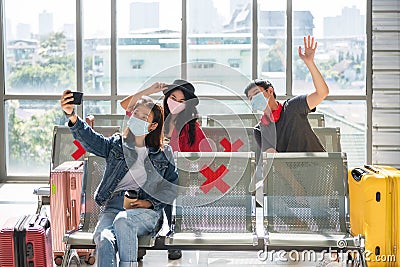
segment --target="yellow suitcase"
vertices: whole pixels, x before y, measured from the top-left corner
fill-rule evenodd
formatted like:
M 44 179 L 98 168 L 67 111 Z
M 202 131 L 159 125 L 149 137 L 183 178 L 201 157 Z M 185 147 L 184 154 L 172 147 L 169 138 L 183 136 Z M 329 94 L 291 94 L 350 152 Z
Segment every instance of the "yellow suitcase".
M 362 233 L 365 237 L 366 260 L 369 267 L 380 266 L 400 266 L 400 244 L 398 230 L 400 229 L 399 216 L 400 188 L 400 171 L 394 168 L 386 166 L 372 166 L 366 165 L 363 167 L 355 168 L 349 171 L 348 177 L 350 209 L 350 222 L 352 234 L 357 235 Z

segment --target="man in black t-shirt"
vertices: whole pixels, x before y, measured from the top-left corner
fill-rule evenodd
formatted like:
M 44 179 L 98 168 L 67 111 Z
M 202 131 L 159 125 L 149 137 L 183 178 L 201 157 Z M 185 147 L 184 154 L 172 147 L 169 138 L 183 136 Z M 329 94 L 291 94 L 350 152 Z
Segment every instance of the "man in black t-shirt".
M 320 141 L 312 129 L 307 118 L 308 113 L 314 110 L 326 97 L 329 93 L 328 87 L 314 62 L 314 57 L 317 44 L 309 35 L 308 38 L 304 37 L 304 42 L 305 50 L 303 55 L 300 45 L 298 49 L 299 57 L 303 60 L 311 74 L 315 91 L 306 95 L 300 95 L 286 101 L 282 104 L 277 101 L 273 86 L 269 81 L 263 80 L 255 80 L 246 87 L 245 93 L 251 102 L 253 110 L 258 110 L 263 112 L 260 122 L 254 127 L 254 135 L 257 142 L 261 148 L 261 152 L 324 152 L 325 150 Z M 296 224 L 311 228 L 311 223 L 292 211 L 308 209 L 315 218 L 330 216 L 325 209 L 319 209 L 324 198 L 314 197 L 309 197 L 307 190 L 296 178 L 291 169 L 290 162 L 286 164 L 278 162 L 275 166 L 283 178 L 281 182 L 286 184 L 291 190 L 294 200 L 287 201 L 288 196 L 281 198 L 273 195 L 272 202 L 279 207 L 281 215 L 278 214 L 281 223 L 289 225 Z
M 271 152 L 324 152 L 325 149 L 318 138 L 315 134 L 307 118 L 307 114 L 311 111 L 307 103 L 307 95 L 301 95 L 288 100 L 287 100 L 282 104 L 278 104 L 278 109 L 281 110 L 279 116 L 279 120 L 274 122 L 268 119 L 267 115 L 264 115 L 260 122 L 254 127 L 254 134 L 257 142 L 261 148 L 261 151 L 267 151 L 269 148 Z M 276 114 L 277 112 L 272 111 L 272 114 Z M 271 149 L 275 149 L 275 151 L 271 151 Z
M 291 99 L 287 100 L 282 104 L 277 101 L 273 86 L 269 81 L 263 80 L 254 80 L 246 87 L 245 92 L 251 103 L 254 110 L 258 110 L 263 111 L 263 115 L 260 121 L 254 128 L 254 135 L 258 144 L 261 148 L 261 152 L 324 152 L 325 150 L 320 141 L 312 129 L 306 115 L 316 108 L 316 106 L 324 100 L 329 92 L 328 87 L 314 62 L 314 57 L 317 44 L 309 35 L 308 38 L 304 37 L 305 50 L 303 55 L 301 45 L 298 49 L 299 56 L 305 63 L 311 74 L 315 91 L 309 94 L 297 96 Z

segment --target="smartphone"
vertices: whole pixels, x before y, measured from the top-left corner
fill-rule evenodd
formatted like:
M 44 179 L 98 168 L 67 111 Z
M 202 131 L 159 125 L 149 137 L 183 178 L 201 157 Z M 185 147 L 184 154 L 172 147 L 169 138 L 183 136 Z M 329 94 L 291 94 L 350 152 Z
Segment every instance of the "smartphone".
M 82 103 L 82 99 L 83 93 L 81 92 L 73 92 L 72 91 L 74 100 L 68 103 L 70 104 L 81 105 Z

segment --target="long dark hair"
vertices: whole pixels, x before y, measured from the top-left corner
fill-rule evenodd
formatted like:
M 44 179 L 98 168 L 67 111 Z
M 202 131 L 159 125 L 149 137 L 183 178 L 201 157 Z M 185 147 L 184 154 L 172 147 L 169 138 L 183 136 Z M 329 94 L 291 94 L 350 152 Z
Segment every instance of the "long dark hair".
M 153 114 L 153 119 L 152 123 L 158 123 L 156 129 L 147 134 L 145 138 L 145 143 L 146 147 L 162 148 L 164 136 L 163 130 L 164 118 L 163 108 L 159 104 L 155 104 L 151 98 L 144 96 L 137 101 L 133 109 L 134 110 L 137 106 L 141 105 L 151 110 L 152 116 Z M 127 126 L 124 132 L 124 138 L 129 142 L 134 140 L 134 136 Z
M 197 120 L 198 116 L 198 112 L 196 107 L 194 101 L 190 101 L 191 97 L 185 90 L 181 90 L 184 95 L 186 105 L 184 110 L 177 115 L 175 128 L 178 132 L 180 137 L 181 132 L 186 125 L 188 125 L 188 132 L 189 138 L 188 143 L 190 146 L 194 144 L 196 137 L 195 127 Z M 171 118 L 170 114 L 170 110 L 167 103 L 167 100 L 173 91 L 179 90 L 181 89 L 177 88 L 166 93 L 164 97 L 163 103 L 165 119 L 165 132 L 168 133 L 170 129 L 169 128 L 170 125 L 169 122 Z

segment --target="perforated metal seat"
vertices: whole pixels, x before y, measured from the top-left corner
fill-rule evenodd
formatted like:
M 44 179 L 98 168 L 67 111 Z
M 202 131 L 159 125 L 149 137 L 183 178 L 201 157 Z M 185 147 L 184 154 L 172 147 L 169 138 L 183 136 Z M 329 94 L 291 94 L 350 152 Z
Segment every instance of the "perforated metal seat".
M 236 245 L 245 245 L 252 246 L 258 243 L 255 228 L 255 202 L 251 188 L 251 183 L 254 170 L 254 153 L 247 152 L 225 153 L 175 153 L 179 177 L 179 187 L 174 209 L 172 231 L 168 234 L 165 240 L 167 246 L 194 246 L 199 247 L 207 245 L 219 245 L 223 246 Z
M 69 266 L 69 260 L 74 249 L 85 248 L 95 248 L 96 246 L 93 240 L 93 233 L 97 224 L 99 215 L 103 209 L 95 203 L 94 198 L 95 191 L 103 176 L 106 165 L 105 159 L 94 155 L 89 155 L 87 159 L 85 159 L 82 193 L 81 226 L 79 230 L 74 232 L 65 234 L 64 241 L 66 244 L 65 256 L 64 257 L 63 266 Z M 156 239 L 161 228 L 161 225 L 150 234 L 145 236 L 140 236 L 138 240 L 138 247 L 143 248 L 154 246 Z
M 345 153 L 320 153 L 263 153 L 264 196 L 264 217 L 265 243 L 266 247 L 272 247 L 293 249 L 297 247 L 304 248 L 338 248 L 344 250 L 363 250 L 363 241 L 361 237 L 354 237 L 350 234 L 347 179 L 347 161 Z

